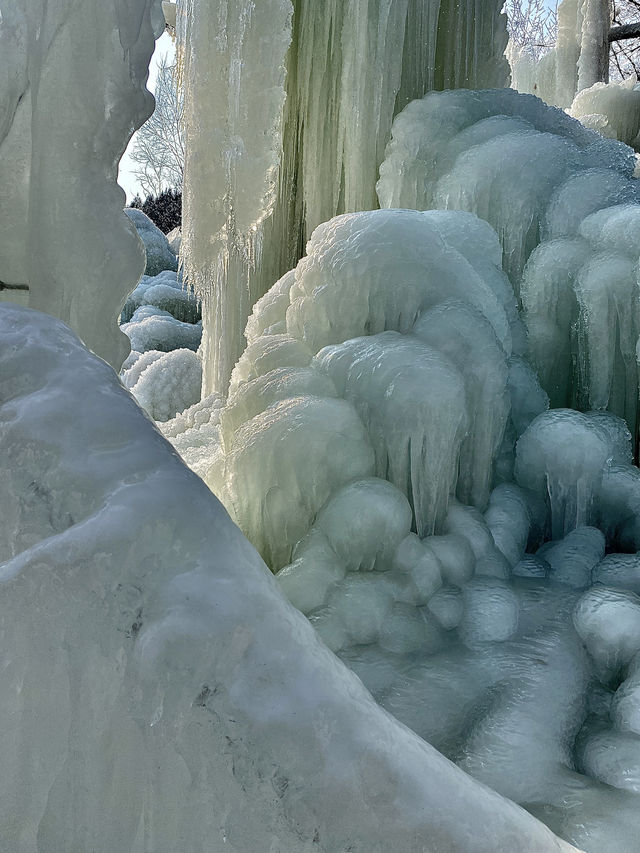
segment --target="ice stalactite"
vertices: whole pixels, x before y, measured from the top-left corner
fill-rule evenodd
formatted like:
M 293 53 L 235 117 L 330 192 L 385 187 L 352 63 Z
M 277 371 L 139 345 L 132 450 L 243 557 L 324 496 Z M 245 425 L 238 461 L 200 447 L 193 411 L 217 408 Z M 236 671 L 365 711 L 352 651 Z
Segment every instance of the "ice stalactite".
M 490 227 L 466 213 L 386 210 L 342 215 L 315 229 L 305 257 L 257 303 L 247 329 L 249 344 L 232 375 L 229 400 L 220 417 L 222 445 L 206 479 L 274 570 L 289 562 L 293 546 L 304 536 L 321 506 L 348 481 L 374 476 L 390 481 L 411 504 L 414 529 L 422 536 L 441 530 L 453 494 L 484 509 L 489 497 L 493 462 L 500 450 L 511 409 L 508 385 L 510 357 L 524 342 L 513 295 L 499 266 L 500 247 Z M 465 232 L 467 256 L 457 249 Z
M 226 392 L 227 379 L 243 348 L 242 335 L 246 319 L 257 296 L 252 286 L 253 274 L 261 256 L 263 221 L 269 216 L 275 203 L 282 134 L 281 125 L 284 99 L 285 55 L 291 41 L 291 0 L 271 0 L 258 4 L 244 0 L 222 0 L 212 3 L 201 0 L 184 0 L 179 9 L 178 22 L 181 62 L 181 81 L 185 94 L 186 161 L 183 194 L 183 230 L 181 252 L 185 276 L 203 302 L 203 312 L 206 317 L 203 350 L 205 368 L 204 389 L 206 393 L 215 388 Z
M 394 114 L 410 100 L 433 88 L 506 84 L 509 70 L 501 53 L 507 35 L 498 3 L 426 3 L 421 0 L 371 0 L 316 2 L 304 0 L 259 4 L 184 0 L 181 36 L 187 109 L 187 135 L 189 143 L 184 200 L 186 238 L 182 250 L 188 278 L 205 303 L 205 390 L 226 393 L 230 370 L 244 347 L 243 327 L 254 301 L 299 260 L 314 227 L 340 213 L 376 207 L 375 182 Z
M 553 406 L 606 409 L 626 419 L 633 434 L 637 423 L 638 377 L 636 346 L 640 333 L 637 291 L 639 192 L 633 175 L 634 159 L 631 149 L 606 139 L 532 97 L 505 90 L 501 92 L 437 92 L 409 105 L 394 123 L 393 138 L 381 169 L 378 190 L 382 207 L 468 209 L 494 226 L 503 247 L 503 264 L 519 296 L 528 333 L 528 355 Z M 541 175 L 539 165 L 543 158 L 548 165 Z
M 0 46 L 3 82 L 0 109 L 0 180 L 4 189 L 0 203 L 0 295 L 48 312 L 70 323 L 90 347 L 118 368 L 127 354 L 127 342 L 116 325 L 120 306 L 139 278 L 144 257 L 134 229 L 122 215 L 124 195 L 115 183 L 117 164 L 132 133 L 152 113 L 153 100 L 145 85 L 155 38 L 164 26 L 159 4 L 152 0 L 100 3 L 58 2 L 55 12 L 40 0 L 26 5 L 0 1 Z

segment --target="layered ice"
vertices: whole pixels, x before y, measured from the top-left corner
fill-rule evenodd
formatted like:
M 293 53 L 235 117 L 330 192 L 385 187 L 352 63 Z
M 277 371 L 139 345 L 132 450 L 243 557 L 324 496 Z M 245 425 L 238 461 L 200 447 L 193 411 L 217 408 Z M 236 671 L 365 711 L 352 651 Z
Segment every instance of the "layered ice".
M 3 723 L 0 822 L 4 843 L 17 853 L 90 850 L 100 853 L 153 847 L 154 851 L 261 850 L 266 842 L 283 851 L 363 849 L 419 851 L 427 842 L 448 853 L 573 850 L 522 809 L 477 783 L 377 706 L 358 680 L 321 644 L 308 622 L 284 600 L 273 577 L 201 480 L 188 470 L 122 388 L 108 365 L 85 350 L 71 331 L 53 318 L 20 307 L 1 307 L 0 402 L 3 612 Z M 406 539 L 411 511 L 392 485 L 361 485 L 370 509 L 385 525 L 353 527 L 342 510 L 353 505 L 349 492 L 339 492 L 318 518 L 318 532 L 332 538 L 314 550 L 341 559 L 351 535 L 366 546 L 372 536 Z M 414 647 L 417 628 L 430 645 L 437 630 L 406 606 L 395 606 L 387 589 L 368 584 L 367 607 L 385 645 L 403 635 L 406 649 Z M 367 569 L 388 564 L 389 550 L 370 546 L 364 566 L 347 565 L 351 590 L 385 574 Z M 346 597 L 338 609 L 340 618 L 353 616 L 355 636 L 373 636 L 357 600 Z M 402 630 L 387 640 L 381 615 L 388 612 Z M 26 614 L 37 613 L 37 631 Z
M 532 97 L 508 91 L 434 93 L 412 103 L 395 119 L 392 139 L 380 171 L 378 191 L 382 207 L 461 208 L 475 213 L 493 225 L 502 245 L 504 267 L 521 301 L 528 340 L 528 355 L 553 406 L 608 410 L 626 419 L 632 433 L 636 429 L 638 389 L 636 347 L 640 331 L 637 294 L 637 268 L 640 255 L 636 232 L 640 209 L 637 182 L 633 177 L 634 157 L 630 149 L 602 137 Z M 541 174 L 538 163 L 547 164 Z

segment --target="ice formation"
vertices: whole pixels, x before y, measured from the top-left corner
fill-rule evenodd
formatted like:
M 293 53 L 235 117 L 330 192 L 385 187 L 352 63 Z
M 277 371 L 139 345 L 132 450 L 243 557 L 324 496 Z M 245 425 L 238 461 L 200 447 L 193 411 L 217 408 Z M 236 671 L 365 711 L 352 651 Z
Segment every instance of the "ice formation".
M 60 0 L 52 11 L 44 0 L 31 0 L 26 4 L 0 0 L 0 185 L 0 226 L 3 248 L 0 258 L 0 298 L 20 301 L 68 321 L 92 349 L 118 368 L 129 350 L 126 339 L 117 328 L 117 316 L 122 303 L 139 277 L 144 259 L 134 229 L 123 215 L 124 193 L 115 184 L 117 165 L 131 134 L 153 110 L 153 100 L 146 88 L 149 61 L 163 22 L 159 5 L 153 0 L 78 4 L 69 0 Z M 87 34 L 100 33 L 96 44 Z
M 232 373 L 229 398 L 220 418 L 221 447 L 206 479 L 274 570 L 288 561 L 292 549 L 331 494 L 349 481 L 374 475 L 392 482 L 411 504 L 414 528 L 423 536 L 441 527 L 452 494 L 483 509 L 488 499 L 493 460 L 498 455 L 511 410 L 508 383 L 513 345 L 523 343 L 513 295 L 499 266 L 500 246 L 491 229 L 470 214 L 389 210 L 342 215 L 315 229 L 305 257 L 257 303 L 247 328 L 248 346 Z M 466 254 L 459 250 L 461 233 L 466 233 Z
M 507 36 L 499 3 L 426 3 L 416 0 L 317 3 L 313 0 L 271 0 L 257 5 L 246 1 L 208 3 L 190 0 L 182 6 L 181 43 L 189 151 L 185 168 L 183 262 L 190 283 L 203 298 L 205 316 L 204 392 L 226 393 L 230 373 L 244 347 L 242 332 L 253 303 L 288 269 L 296 263 L 313 229 L 336 214 L 375 207 L 375 182 L 394 114 L 412 99 L 433 88 L 506 85 L 509 70 L 502 53 Z
M 2 773 L 0 811 L 3 843 L 14 853 L 144 851 L 258 851 L 268 844 L 282 851 L 397 850 L 504 853 L 519 849 L 542 853 L 574 850 L 523 810 L 474 781 L 377 706 L 359 681 L 321 644 L 308 622 L 284 601 L 272 576 L 202 481 L 189 472 L 119 384 L 114 373 L 57 320 L 25 308 L 6 305 L 0 309 L 0 416 L 2 443 L 0 487 L 3 614 Z M 396 509 L 385 530 L 404 535 L 409 517 L 407 504 L 396 498 Z M 386 485 L 378 494 L 383 503 L 395 489 Z M 336 526 L 329 509 L 324 517 L 330 530 Z M 37 630 L 26 614 L 38 613 Z
M 607 409 L 625 418 L 635 434 L 638 393 L 636 346 L 640 332 L 636 269 L 640 253 L 636 232 L 640 206 L 632 152 L 614 141 L 608 141 L 534 98 L 506 91 L 433 93 L 409 105 L 394 122 L 393 137 L 381 168 L 378 189 L 381 206 L 423 209 L 438 207 L 471 210 L 494 226 L 502 244 L 503 263 L 520 298 L 528 340 L 528 353 L 553 406 L 575 406 L 582 409 Z M 543 159 L 548 164 L 542 175 L 538 165 Z
M 557 6 L 558 33 L 555 47 L 536 61 L 510 43 L 508 52 L 512 73 L 512 87 L 523 93 L 535 94 L 549 104 L 568 109 L 577 94 L 601 81 L 608 81 L 609 55 L 608 35 L 611 24 L 609 3 L 601 0 L 564 0 Z
M 214 489 L 270 565 L 275 579 L 201 480 L 188 470 L 108 369 L 60 321 L 17 305 L 0 307 L 0 579 L 4 596 L 0 835 L 15 853 L 230 851 L 424 851 L 498 853 L 516 850 L 630 853 L 640 833 L 640 471 L 630 463 L 636 424 L 638 201 L 631 153 L 535 100 L 509 91 L 444 93 L 411 103 L 397 118 L 378 188 L 383 206 L 447 210 L 386 209 L 333 216 L 336 212 L 375 205 L 373 184 L 394 113 L 430 87 L 504 83 L 498 5 L 270 0 L 264 3 L 186 1 L 177 9 L 189 121 L 184 264 L 205 305 L 205 389 L 226 387 L 248 309 L 265 284 L 285 272 L 253 308 L 228 386 L 180 413 L 198 383 L 198 301 L 183 291 L 175 271 L 143 278 L 122 309 L 122 322 L 135 347 L 122 376 L 178 450 Z M 60 51 L 41 8 L 5 12 L 0 0 L 5 138 L 12 192 L 29 170 L 46 193 L 70 176 L 49 175 L 52 155 L 69 164 L 72 152 L 42 145 L 45 117 L 26 81 L 59 108 L 52 131 L 69 116 L 54 87 L 70 56 L 78 56 L 77 74 L 108 72 L 82 40 L 86 33 L 119 33 L 121 50 L 88 107 L 76 149 L 94 154 L 76 165 L 87 190 L 96 186 L 83 170 L 109 168 L 123 136 L 113 126 L 118 84 L 143 88 L 142 44 L 151 31 L 149 3 L 84 5 L 72 20 L 60 4 Z M 23 185 L 2 264 L 61 262 L 64 232 L 44 224 L 46 207 L 25 209 Z M 581 41 L 574 60 L 585 87 L 597 63 L 597 44 Z M 50 63 L 24 65 L 24 41 L 43 36 Z M 71 292 L 98 256 L 88 253 L 67 266 Z M 89 249 L 92 222 L 79 205 L 77 239 Z M 596 22 L 596 3 L 587 0 L 571 14 Z M 130 268 L 127 248 L 108 271 Z
M 168 238 L 163 233 L 144 212 L 135 208 L 126 208 L 125 213 L 133 223 L 144 245 L 146 257 L 145 275 L 154 276 L 165 270 L 177 270 L 177 259 L 169 244 Z
M 131 352 L 122 367 L 121 379 L 147 413 L 158 422 L 165 422 L 200 401 L 202 381 L 202 364 L 200 354 L 202 331 L 200 305 L 192 293 L 183 288 L 181 276 L 174 271 L 175 257 L 166 251 L 167 238 L 156 228 L 164 243 L 160 242 L 157 235 L 143 219 L 143 232 L 151 234 L 151 252 L 147 244 L 147 269 L 169 264 L 170 268 L 153 275 L 144 275 L 123 306 L 120 318 L 121 328 L 131 341 Z M 159 243 L 161 252 L 152 252 Z

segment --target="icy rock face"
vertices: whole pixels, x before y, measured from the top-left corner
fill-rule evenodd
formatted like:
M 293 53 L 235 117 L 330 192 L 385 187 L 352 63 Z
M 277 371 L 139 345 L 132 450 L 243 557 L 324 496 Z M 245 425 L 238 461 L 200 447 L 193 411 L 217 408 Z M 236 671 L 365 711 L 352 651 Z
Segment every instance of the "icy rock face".
M 228 400 L 220 418 L 222 444 L 206 480 L 274 570 L 289 562 L 293 546 L 304 535 L 323 504 L 350 479 L 374 476 L 392 483 L 411 505 L 414 529 L 422 536 L 441 530 L 452 494 L 484 510 L 489 497 L 493 460 L 502 448 L 510 413 L 508 356 L 522 339 L 512 293 L 498 265 L 500 249 L 492 230 L 468 214 L 426 213 L 393 210 L 344 215 L 318 227 L 310 240 L 305 258 L 258 302 L 246 330 L 249 344 L 232 375 Z M 485 250 L 480 256 L 459 251 L 461 232 Z
M 169 244 L 168 238 L 163 233 L 143 211 L 132 208 L 125 208 L 125 213 L 133 223 L 144 245 L 146 256 L 145 276 L 155 276 L 163 270 L 177 270 L 177 259 Z
M 160 4 L 152 0 L 78 4 L 65 0 L 56 3 L 55 15 L 43 0 L 23 4 L 2 0 L 0 7 L 0 185 L 0 291 L 2 298 L 17 299 L 69 322 L 92 349 L 118 368 L 128 352 L 127 339 L 117 330 L 117 315 L 127 293 L 133 289 L 143 267 L 141 247 L 132 224 L 123 215 L 124 193 L 115 183 L 117 164 L 132 133 L 153 111 L 153 99 L 145 86 L 155 38 L 163 28 Z M 86 34 L 97 34 L 96 44 Z M 53 216 L 52 204 L 59 213 Z
M 375 182 L 394 115 L 411 100 L 434 88 L 469 86 L 502 86 L 508 82 L 508 66 L 502 54 L 507 32 L 498 2 L 474 3 L 368 0 L 317 2 L 313 0 L 276 0 L 255 4 L 242 0 L 209 3 L 202 0 L 187 0 L 178 24 L 183 55 L 187 132 L 190 141 L 185 176 L 182 259 L 190 282 L 202 297 L 205 310 L 205 393 L 215 390 L 225 395 L 230 373 L 244 347 L 242 333 L 253 303 L 288 269 L 296 264 L 313 229 L 337 214 L 376 207 Z
M 1 552 L 3 659 L 0 825 L 4 843 L 15 853 L 140 850 L 151 842 L 156 853 L 260 850 L 267 839 L 283 851 L 364 849 L 377 853 L 393 849 L 416 853 L 428 843 L 447 853 L 510 853 L 515 847 L 539 853 L 573 850 L 527 813 L 474 781 L 381 710 L 359 682 L 319 641 L 307 621 L 283 599 L 271 574 L 204 484 L 187 469 L 120 386 L 113 371 L 83 348 L 73 333 L 51 317 L 16 306 L 0 307 L 0 502 L 3 518 Z M 384 531 L 394 538 L 405 535 L 410 514 L 405 501 L 387 484 L 371 498 L 370 508 L 396 507 Z M 338 496 L 321 521 L 339 552 L 349 534 Z M 378 614 L 386 599 L 375 591 L 369 607 Z M 366 560 L 386 559 L 386 552 L 370 549 Z M 37 632 L 25 614 L 38 610 Z M 361 527 L 361 542 L 372 532 Z
M 528 355 L 553 406 L 608 410 L 626 419 L 631 431 L 635 430 L 638 393 L 638 373 L 635 350 L 640 332 L 637 271 L 639 256 L 637 229 L 640 206 L 632 152 L 614 141 L 607 141 L 538 100 L 507 89 L 500 92 L 436 92 L 412 103 L 395 119 L 392 139 L 380 171 L 378 191 L 382 207 L 464 208 L 487 220 L 497 231 L 502 245 L 504 266 L 521 300 L 528 337 Z M 549 165 L 541 176 L 538 164 L 543 160 Z

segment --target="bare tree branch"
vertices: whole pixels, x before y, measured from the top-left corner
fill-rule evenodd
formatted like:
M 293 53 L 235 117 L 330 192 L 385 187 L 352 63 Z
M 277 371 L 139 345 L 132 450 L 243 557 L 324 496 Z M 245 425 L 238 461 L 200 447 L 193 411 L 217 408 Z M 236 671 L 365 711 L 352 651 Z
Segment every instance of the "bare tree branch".
M 133 172 L 146 195 L 157 195 L 167 188 L 182 187 L 185 149 L 182 128 L 183 98 L 176 85 L 175 76 L 175 66 L 169 65 L 164 58 L 158 67 L 158 75 L 155 94 L 156 106 L 153 114 L 137 133 L 130 157 L 140 167 Z

